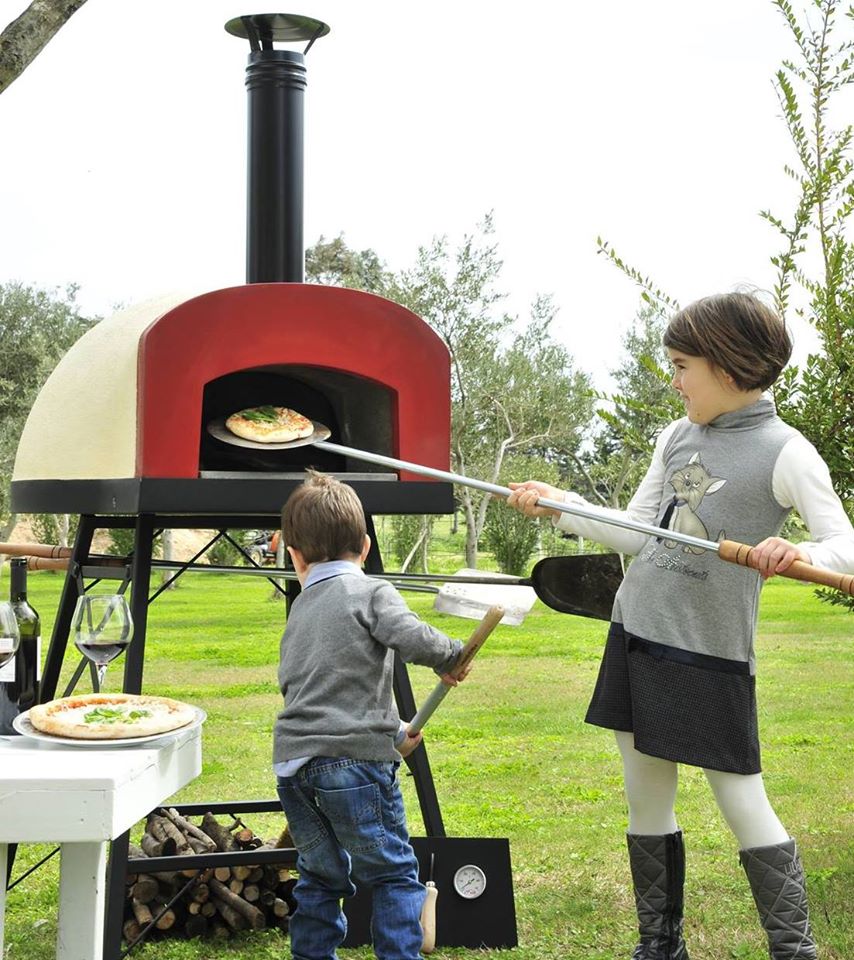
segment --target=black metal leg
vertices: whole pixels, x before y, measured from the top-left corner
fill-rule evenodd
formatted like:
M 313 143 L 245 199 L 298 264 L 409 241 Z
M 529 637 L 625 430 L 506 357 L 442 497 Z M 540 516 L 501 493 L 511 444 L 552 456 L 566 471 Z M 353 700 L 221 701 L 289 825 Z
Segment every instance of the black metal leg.
M 5 884 L 5 888 L 8 889 L 11 879 L 12 872 L 17 850 L 18 843 L 9 843 L 7 847 L 7 869 L 5 878 L 1 878 Z
M 426 835 L 430 837 L 442 837 L 446 835 L 438 799 L 429 763 L 426 746 L 422 744 L 405 761 L 414 779 Z M 405 664 L 395 654 L 393 687 L 395 698 L 400 716 L 404 719 L 409 719 L 415 715 L 416 707 L 410 681 Z M 383 573 L 383 565 L 377 542 L 377 538 L 372 516 L 367 515 L 368 534 L 371 538 L 371 548 L 365 563 L 365 568 L 368 573 Z
M 119 960 L 121 953 L 123 914 L 126 895 L 126 879 L 129 843 L 129 831 L 112 841 L 107 876 L 106 907 L 104 937 L 104 960 Z
M 47 655 L 39 693 L 39 702 L 43 703 L 54 699 L 65 654 L 73 614 L 79 591 L 74 569 L 76 565 L 84 563 L 89 553 L 95 528 L 95 520 L 93 516 L 83 515 L 80 519 L 74 544 Z
M 123 690 L 127 693 L 138 694 L 142 692 L 142 683 L 151 569 L 151 560 L 155 520 L 152 514 L 142 514 L 137 517 L 131 584 L 131 614 L 134 626 L 133 638 L 126 652 Z

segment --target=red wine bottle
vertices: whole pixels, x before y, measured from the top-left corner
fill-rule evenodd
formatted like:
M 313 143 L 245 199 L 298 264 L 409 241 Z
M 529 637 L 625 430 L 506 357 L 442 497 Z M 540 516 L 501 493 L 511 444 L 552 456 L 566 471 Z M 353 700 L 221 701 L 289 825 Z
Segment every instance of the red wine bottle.
M 37 612 L 29 603 L 27 597 L 27 558 L 14 558 L 10 560 L 11 586 L 10 597 L 20 633 L 20 644 L 15 657 L 0 669 L 0 733 L 13 733 L 12 722 L 19 713 L 27 710 L 37 702 L 40 676 L 41 654 L 40 620 Z

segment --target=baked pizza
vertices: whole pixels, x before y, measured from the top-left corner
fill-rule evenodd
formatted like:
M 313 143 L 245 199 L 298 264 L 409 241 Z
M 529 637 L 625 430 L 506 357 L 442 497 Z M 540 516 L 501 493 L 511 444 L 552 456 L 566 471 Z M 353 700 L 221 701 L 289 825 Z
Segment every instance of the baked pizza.
M 244 409 L 228 417 L 225 422 L 226 428 L 239 437 L 261 443 L 283 443 L 306 437 L 313 433 L 314 426 L 311 420 L 289 408 L 269 405 Z
M 76 739 L 103 740 L 145 737 L 176 730 L 192 722 L 196 717 L 196 710 L 190 704 L 164 697 L 118 693 L 110 694 L 95 693 L 67 697 L 32 707 L 27 715 L 34 729 L 55 736 Z

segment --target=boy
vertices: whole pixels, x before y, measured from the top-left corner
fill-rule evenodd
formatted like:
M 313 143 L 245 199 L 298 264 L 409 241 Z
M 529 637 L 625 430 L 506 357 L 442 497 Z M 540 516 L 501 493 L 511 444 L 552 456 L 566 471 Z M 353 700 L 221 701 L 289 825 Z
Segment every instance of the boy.
M 395 775 L 401 759 L 417 747 L 422 735 L 410 737 L 400 722 L 392 694 L 394 650 L 406 661 L 433 667 L 441 676 L 453 667 L 463 646 L 418 619 L 388 583 L 366 577 L 360 569 L 370 547 L 363 510 L 353 488 L 330 477 L 313 473 L 289 498 L 282 512 L 283 537 L 303 590 L 292 605 L 281 646 L 279 681 L 285 701 L 274 728 L 274 762 L 279 795 L 298 854 L 299 879 L 294 892 L 298 905 L 289 925 L 293 960 L 333 960 L 347 930 L 339 902 L 356 891 L 350 877 L 373 889 L 372 939 L 378 960 L 419 960 L 422 940 L 420 916 L 426 890 L 418 880 L 418 864 L 409 842 L 402 797 Z

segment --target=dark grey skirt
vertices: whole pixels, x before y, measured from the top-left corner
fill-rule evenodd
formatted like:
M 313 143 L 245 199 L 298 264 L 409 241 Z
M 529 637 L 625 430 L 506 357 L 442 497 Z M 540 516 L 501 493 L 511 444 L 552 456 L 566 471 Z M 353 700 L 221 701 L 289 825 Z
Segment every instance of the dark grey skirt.
M 593 696 L 586 716 L 586 722 L 610 729 L 633 732 L 636 749 L 645 754 L 700 767 L 742 774 L 761 773 L 754 676 L 750 674 L 748 663 L 695 653 L 633 636 L 624 631 L 622 624 L 612 623 Z

